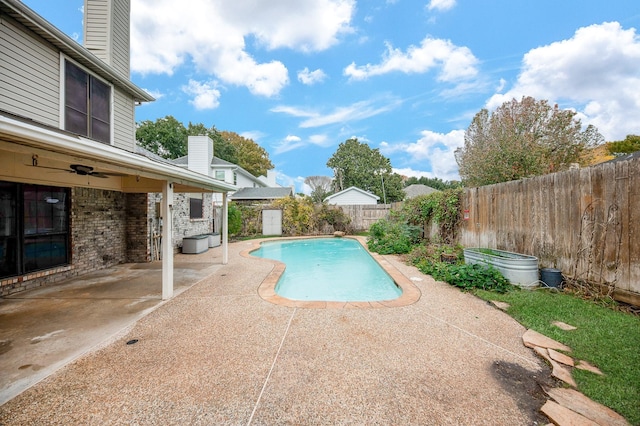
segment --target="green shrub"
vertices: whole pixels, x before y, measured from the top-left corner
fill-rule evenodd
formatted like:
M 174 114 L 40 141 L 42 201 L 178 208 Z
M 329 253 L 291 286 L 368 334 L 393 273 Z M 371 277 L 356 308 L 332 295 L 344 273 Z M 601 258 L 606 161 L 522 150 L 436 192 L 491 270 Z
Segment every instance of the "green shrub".
M 315 223 L 314 207 L 311 199 L 307 197 L 303 198 L 298 198 L 288 197 L 274 200 L 271 206 L 283 210 L 282 226 L 283 234 L 291 236 L 294 235 L 303 235 L 308 234 L 314 229 Z
M 399 211 L 395 213 L 396 220 L 404 221 L 411 225 L 419 226 L 426 231 L 430 223 L 438 224 L 438 236 L 440 240 L 451 244 L 456 238 L 461 217 L 461 204 L 464 191 L 462 188 L 440 191 L 406 200 Z
M 242 229 L 243 222 L 242 221 L 242 215 L 240 209 L 233 203 L 229 203 L 228 208 L 228 233 L 231 235 L 235 235 L 239 233 Z
M 503 293 L 516 288 L 510 284 L 508 280 L 496 269 L 490 266 L 475 264 L 450 264 L 426 258 L 420 260 L 414 261 L 414 265 L 422 272 L 433 277 L 434 279 L 445 282 L 465 290 L 476 289 L 491 290 L 499 293 Z
M 416 241 L 419 236 L 419 229 L 408 225 L 404 223 L 390 221 L 385 219 L 382 219 L 371 226 L 369 232 L 369 237 L 367 242 L 368 248 L 372 251 L 382 254 L 406 254 L 411 250 L 412 244 Z
M 422 260 L 427 259 L 433 262 L 442 262 L 445 255 L 449 261 L 448 263 L 460 263 L 464 261 L 463 248 L 460 244 L 453 245 L 429 243 L 431 244 L 417 245 L 413 246 L 407 257 L 408 262 L 415 265 L 418 262 Z
M 324 225 L 328 225 L 334 229 L 334 231 L 342 231 L 346 232 L 349 231 L 349 226 L 351 219 L 348 215 L 347 216 L 339 206 L 330 206 L 323 202 L 315 214 L 317 226 L 321 229 Z

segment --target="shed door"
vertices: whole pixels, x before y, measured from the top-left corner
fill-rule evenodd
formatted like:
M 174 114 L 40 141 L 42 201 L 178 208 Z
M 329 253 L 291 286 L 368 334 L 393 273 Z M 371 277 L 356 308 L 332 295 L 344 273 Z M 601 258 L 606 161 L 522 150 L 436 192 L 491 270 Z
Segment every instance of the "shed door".
M 263 235 L 275 235 L 282 236 L 282 210 L 262 210 L 262 219 L 263 227 L 262 231 Z

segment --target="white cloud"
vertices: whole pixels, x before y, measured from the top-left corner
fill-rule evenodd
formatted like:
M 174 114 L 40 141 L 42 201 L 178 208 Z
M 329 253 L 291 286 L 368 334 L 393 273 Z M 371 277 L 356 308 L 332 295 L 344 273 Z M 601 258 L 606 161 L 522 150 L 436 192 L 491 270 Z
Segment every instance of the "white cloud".
M 222 2 L 206 0 L 191 0 L 187 7 L 177 7 L 173 0 L 138 0 L 131 4 L 131 67 L 133 72 L 173 74 L 176 69 L 192 61 L 199 72 L 214 76 L 222 82 L 247 87 L 253 94 L 270 97 L 278 94 L 289 82 L 287 70 L 283 62 L 275 61 L 260 63 L 246 51 L 245 41 L 246 37 L 254 37 L 258 42 L 258 46 L 268 49 L 287 48 L 305 52 L 324 50 L 337 43 L 342 34 L 351 32 L 350 22 L 355 11 L 355 0 L 275 0 L 268 2 L 257 2 L 250 0 L 238 0 L 231 2 Z
M 255 142 L 259 141 L 261 138 L 265 136 L 264 132 L 259 131 L 255 130 L 257 131 L 246 131 L 239 134 L 241 136 L 247 139 L 253 140 Z
M 294 187 L 294 191 L 297 193 L 302 192 L 309 195 L 311 191 L 309 187 L 304 184 L 305 177 L 298 176 L 296 177 L 292 177 L 285 174 L 278 170 L 276 172 L 276 180 L 278 184 L 284 187 Z
M 433 172 L 429 171 L 416 170 L 410 167 L 406 167 L 404 168 L 392 168 L 392 172 L 398 174 L 402 176 L 419 178 L 421 177 L 434 178 L 438 177 L 444 180 L 452 180 L 450 179 L 444 179 L 440 176 L 436 176 Z M 453 179 L 456 180 L 458 179 Z
M 400 72 L 408 74 L 425 73 L 436 67 L 440 68 L 438 80 L 444 82 L 449 82 L 471 78 L 477 75 L 478 71 L 476 67 L 478 60 L 467 47 L 460 47 L 455 45 L 448 40 L 436 39 L 427 36 L 419 46 L 410 45 L 405 53 L 393 47 L 390 43 L 386 43 L 387 50 L 384 55 L 381 64 L 358 66 L 353 62 L 344 69 L 344 74 L 352 80 L 363 80 L 373 76 L 382 75 L 393 72 Z
M 274 0 L 267 2 L 257 2 L 253 0 L 237 0 L 228 2 L 220 2 L 219 10 L 224 20 L 237 28 L 241 28 L 245 34 L 252 34 L 269 49 L 288 48 L 305 52 L 322 51 L 336 44 L 340 35 L 353 32 L 350 22 L 355 12 L 356 0 Z
M 280 154 L 297 149 L 312 145 L 323 147 L 329 146 L 333 143 L 326 134 L 315 134 L 310 136 L 305 140 L 298 136 L 294 135 L 289 135 L 279 142 L 275 148 L 274 154 Z
M 143 88 L 144 92 L 145 91 L 155 99 L 158 100 L 164 97 L 166 95 L 159 90 L 151 90 Z
M 320 68 L 314 71 L 310 71 L 306 66 L 304 69 L 298 72 L 298 80 L 306 85 L 311 85 L 322 82 L 328 77 Z
M 428 5 L 428 10 L 435 10 L 444 11 L 449 10 L 455 6 L 456 2 L 456 0 L 431 0 Z
M 311 135 L 309 138 L 310 143 L 317 146 L 323 147 L 327 147 L 332 145 L 333 143 L 331 139 L 325 134 L 314 134 L 316 135 Z
M 397 107 L 401 101 L 394 99 L 388 99 L 379 102 L 372 100 L 362 101 L 346 106 L 336 107 L 334 110 L 324 114 L 315 110 L 296 107 L 284 106 L 279 106 L 270 110 L 273 112 L 278 112 L 287 114 L 292 116 L 306 118 L 298 125 L 302 128 L 308 128 L 319 127 L 332 124 L 349 122 L 361 120 L 389 111 Z
M 189 80 L 188 85 L 182 87 L 182 90 L 187 94 L 193 96 L 193 99 L 189 101 L 197 110 L 214 109 L 219 106 L 220 91 L 217 88 L 217 82 L 200 82 L 193 80 Z
M 274 112 L 282 113 L 296 117 L 313 117 L 317 115 L 316 113 L 309 110 L 306 110 L 302 108 L 282 105 L 275 107 L 269 111 Z
M 384 155 L 401 152 L 407 155 L 410 164 L 420 164 L 429 163 L 431 170 L 431 177 L 437 177 L 444 180 L 459 180 L 458 167 L 454 155 L 454 151 L 459 147 L 463 146 L 464 142 L 464 130 L 454 130 L 446 134 L 425 130 L 421 132 L 421 138 L 414 143 L 396 144 L 382 143 L 380 150 Z M 404 172 L 403 171 L 403 175 L 413 176 Z M 400 170 L 409 170 L 407 169 L 397 169 Z
M 572 38 L 533 49 L 524 56 L 521 72 L 515 85 L 507 93 L 493 95 L 487 103 L 487 107 L 492 109 L 514 98 L 519 99 L 523 96 L 531 96 L 537 99 L 546 99 L 553 103 L 557 102 L 564 107 L 571 107 L 579 112 L 584 124 L 594 124 L 608 140 L 619 140 L 629 134 L 638 132 L 637 118 L 640 114 L 640 74 L 637 69 L 640 62 L 640 40 L 634 28 L 625 30 L 616 21 L 581 28 L 577 30 Z

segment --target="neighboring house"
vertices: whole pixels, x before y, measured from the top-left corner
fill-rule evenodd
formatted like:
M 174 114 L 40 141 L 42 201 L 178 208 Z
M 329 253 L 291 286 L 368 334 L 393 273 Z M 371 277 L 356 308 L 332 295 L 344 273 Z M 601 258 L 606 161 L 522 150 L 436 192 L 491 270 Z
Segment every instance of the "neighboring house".
M 426 195 L 439 191 L 423 184 L 413 184 L 404 188 L 405 195 L 405 199 L 409 199 L 424 195 Z
M 214 156 L 213 142 L 208 136 L 188 136 L 188 155 L 172 160 L 164 159 L 140 146 L 136 150 L 141 154 L 153 159 L 204 174 L 233 186 L 233 190 L 229 191 L 228 199 L 237 201 L 242 200 L 262 201 L 291 196 L 294 191 L 290 188 L 283 188 L 276 185 L 274 171 L 269 171 L 267 176 L 256 177 L 238 165 L 221 159 Z M 190 236 L 213 233 L 220 233 L 223 229 L 223 195 L 219 193 L 201 193 L 194 192 L 175 195 L 174 208 L 175 213 L 173 223 L 172 246 L 176 253 L 183 245 L 183 239 Z M 157 234 L 161 225 L 161 221 L 158 213 L 162 198 L 162 194 L 156 193 L 149 196 L 149 221 L 152 234 Z
M 331 195 L 325 198 L 324 201 L 332 205 L 376 205 L 380 199 L 380 197 L 356 187 L 351 187 Z
M 148 193 L 162 192 L 165 200 L 158 208 L 158 214 L 164 218 L 163 238 L 166 242 L 173 233 L 174 193 L 221 193 L 222 209 L 226 209 L 226 194 L 237 189 L 232 185 L 197 171 L 190 170 L 136 153 L 134 106 L 155 100 L 129 80 L 129 0 L 85 0 L 84 48 L 18 0 L 0 0 L 0 294 L 4 295 L 65 279 L 126 262 L 145 262 L 149 260 L 152 240 L 148 220 Z M 166 299 L 173 295 L 173 258 L 170 244 L 162 244 L 162 296 Z M 223 262 L 227 262 L 226 239 L 223 234 Z
M 273 188 L 269 187 L 262 187 L 260 188 L 241 188 L 241 189 L 229 196 L 230 200 L 240 202 L 262 202 L 269 203 L 277 199 L 294 196 L 293 188 L 289 187 L 277 187 Z

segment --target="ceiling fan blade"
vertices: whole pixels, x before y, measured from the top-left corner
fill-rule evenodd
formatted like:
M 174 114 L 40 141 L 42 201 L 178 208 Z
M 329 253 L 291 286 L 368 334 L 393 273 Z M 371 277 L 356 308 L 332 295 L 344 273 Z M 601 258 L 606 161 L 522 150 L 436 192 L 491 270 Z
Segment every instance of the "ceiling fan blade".
M 106 178 L 110 177 L 106 174 L 99 172 L 93 172 L 86 174 L 93 177 L 102 178 Z
M 87 175 L 91 174 L 94 169 L 93 167 L 79 164 L 72 164 L 71 163 L 70 168 L 78 174 L 81 175 Z

